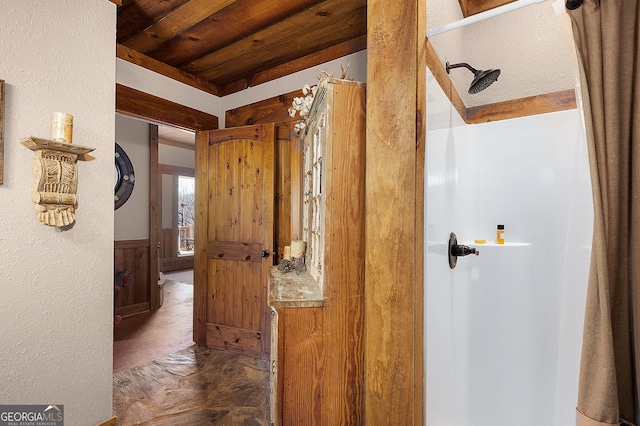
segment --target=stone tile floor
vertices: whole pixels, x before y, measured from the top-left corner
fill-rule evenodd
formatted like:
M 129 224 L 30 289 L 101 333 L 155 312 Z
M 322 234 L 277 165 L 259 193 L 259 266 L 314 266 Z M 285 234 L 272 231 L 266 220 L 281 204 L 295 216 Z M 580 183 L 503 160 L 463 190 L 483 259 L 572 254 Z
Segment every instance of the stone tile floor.
M 182 426 L 227 425 L 268 425 L 269 401 L 269 365 L 267 361 L 193 345 L 185 349 L 160 358 L 144 365 L 125 370 L 114 374 L 113 405 L 119 426 L 135 425 Z

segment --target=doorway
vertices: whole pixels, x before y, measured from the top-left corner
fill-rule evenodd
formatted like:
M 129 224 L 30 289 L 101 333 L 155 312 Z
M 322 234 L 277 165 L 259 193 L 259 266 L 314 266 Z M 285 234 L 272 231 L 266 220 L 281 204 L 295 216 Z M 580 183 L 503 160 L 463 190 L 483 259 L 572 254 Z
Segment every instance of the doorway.
M 144 364 L 157 358 L 193 345 L 193 252 L 189 250 L 193 243 L 189 227 L 194 228 L 193 215 L 188 213 L 192 208 L 193 190 L 187 189 L 194 186 L 195 133 L 167 126 L 161 126 L 119 115 L 116 121 L 116 139 L 129 152 L 136 170 L 135 187 L 130 200 L 116 214 L 115 234 L 116 246 L 116 269 L 134 270 L 133 278 L 129 287 L 122 287 L 117 294 L 124 296 L 135 293 L 138 300 L 135 309 L 122 305 L 126 300 L 116 300 L 116 312 L 125 318 L 114 327 L 114 372 Z M 179 184 L 186 181 L 186 192 Z

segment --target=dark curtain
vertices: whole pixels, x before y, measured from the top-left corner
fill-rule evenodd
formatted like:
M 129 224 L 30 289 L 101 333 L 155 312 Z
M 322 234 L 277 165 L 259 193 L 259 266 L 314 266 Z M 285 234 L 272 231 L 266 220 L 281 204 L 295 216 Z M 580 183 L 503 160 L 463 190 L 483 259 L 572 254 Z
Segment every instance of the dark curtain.
M 571 18 L 581 72 L 580 81 L 586 120 L 594 203 L 594 237 L 587 297 L 577 410 L 577 425 L 635 425 L 638 421 L 638 380 L 640 345 L 640 204 L 640 81 L 639 32 L 640 12 L 638 0 L 567 0 L 566 5 Z

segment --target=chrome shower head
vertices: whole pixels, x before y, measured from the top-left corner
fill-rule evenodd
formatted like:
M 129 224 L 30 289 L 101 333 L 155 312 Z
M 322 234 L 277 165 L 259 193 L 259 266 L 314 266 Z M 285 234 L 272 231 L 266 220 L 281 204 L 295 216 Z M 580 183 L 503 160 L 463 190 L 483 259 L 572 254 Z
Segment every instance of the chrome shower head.
M 475 94 L 485 89 L 498 79 L 501 71 L 500 69 L 481 70 L 477 70 L 466 63 L 461 63 L 450 65 L 449 62 L 446 62 L 446 70 L 448 74 L 452 68 L 465 67 L 474 73 L 474 78 L 469 88 L 468 93 L 471 94 Z

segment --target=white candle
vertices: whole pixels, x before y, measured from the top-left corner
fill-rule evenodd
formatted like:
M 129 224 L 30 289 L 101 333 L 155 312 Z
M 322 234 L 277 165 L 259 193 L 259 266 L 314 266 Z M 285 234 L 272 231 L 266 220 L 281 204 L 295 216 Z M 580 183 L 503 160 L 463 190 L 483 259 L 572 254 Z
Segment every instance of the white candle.
M 60 112 L 55 112 L 52 114 L 51 131 L 51 139 L 60 142 L 64 142 L 70 144 L 72 143 L 73 123 L 73 117 L 72 115 Z

